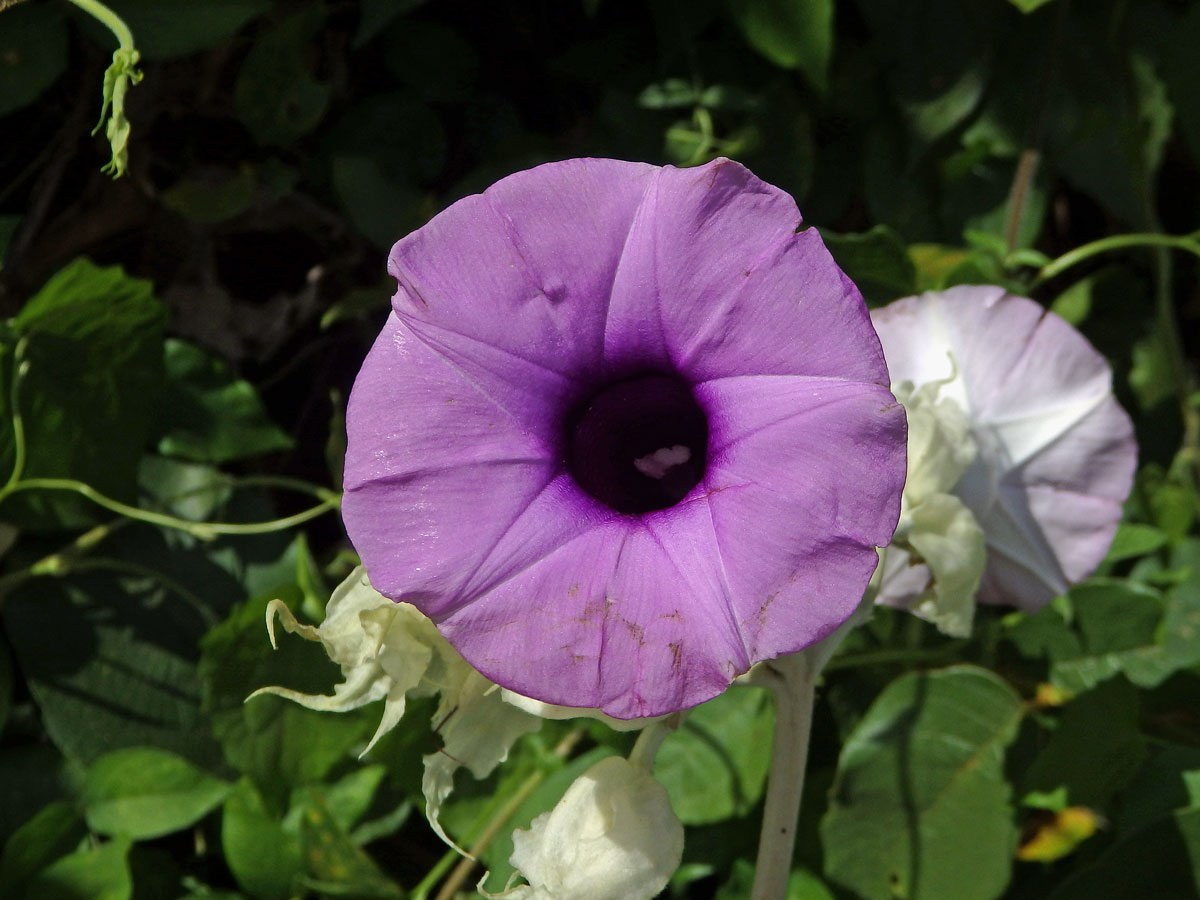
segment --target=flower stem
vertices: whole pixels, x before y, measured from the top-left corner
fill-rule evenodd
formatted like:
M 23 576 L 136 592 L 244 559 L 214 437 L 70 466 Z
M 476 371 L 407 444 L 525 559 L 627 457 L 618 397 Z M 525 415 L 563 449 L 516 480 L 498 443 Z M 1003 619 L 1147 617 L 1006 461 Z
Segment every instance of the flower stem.
M 773 661 L 770 665 L 782 677 L 774 686 L 776 707 L 772 755 L 751 900 L 783 900 L 786 894 L 796 836 L 797 823 L 802 795 L 815 697 L 815 683 L 819 671 L 804 652 Z
M 95 18 L 107 27 L 117 39 L 121 49 L 130 50 L 134 49 L 134 39 L 131 31 L 124 21 L 112 10 L 97 0 L 69 0 L 74 4 Z
M 1116 235 L 1093 241 L 1071 250 L 1042 267 L 1033 283 L 1035 287 L 1084 261 L 1102 253 L 1136 247 L 1162 247 L 1180 250 L 1200 256 L 1200 233 L 1185 235 L 1170 235 L 1150 232 Z
M 308 521 L 339 506 L 336 496 L 331 496 L 314 506 L 293 515 L 263 522 L 247 523 L 198 522 L 143 509 L 109 498 L 88 484 L 73 479 L 53 478 L 32 478 L 22 480 L 8 486 L 0 492 L 0 499 L 23 490 L 55 490 L 75 492 L 108 510 L 135 520 L 184 532 L 202 540 L 210 540 L 222 535 L 253 535 L 285 530 Z

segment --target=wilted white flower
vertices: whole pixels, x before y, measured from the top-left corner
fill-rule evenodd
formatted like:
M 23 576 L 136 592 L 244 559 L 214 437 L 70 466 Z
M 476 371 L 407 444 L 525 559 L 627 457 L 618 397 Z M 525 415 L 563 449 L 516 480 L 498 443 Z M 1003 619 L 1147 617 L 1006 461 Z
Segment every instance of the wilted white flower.
M 621 757 L 609 757 L 598 762 L 576 779 L 553 809 L 535 818 L 528 830 L 517 830 L 513 836 L 514 850 L 509 860 L 529 882 L 496 895 L 511 900 L 649 900 L 662 890 L 682 859 L 683 828 L 672 810 L 665 789 L 643 768 Z
M 949 395 L 961 391 L 956 372 L 940 381 L 929 382 L 917 389 L 908 381 L 893 385 L 893 393 L 906 409 L 909 424 L 907 476 L 902 498 L 901 518 L 892 543 L 885 555 L 883 582 L 894 594 L 898 577 L 911 573 L 915 563 L 921 563 L 921 570 L 907 597 L 908 608 L 954 637 L 968 635 L 973 624 L 975 595 L 986 565 L 984 534 L 971 511 L 951 491 L 977 458 L 976 444 L 970 433 L 970 422 L 954 396 L 941 396 L 944 388 Z M 897 566 L 902 563 L 910 572 L 897 574 Z
M 516 738 L 538 729 L 543 718 L 596 717 L 611 723 L 616 722 L 598 711 L 551 706 L 503 690 L 472 668 L 438 631 L 430 620 L 409 603 L 391 601 L 373 588 L 360 565 L 334 590 L 321 626 L 301 624 L 282 600 L 272 600 L 267 609 L 267 628 L 274 647 L 276 617 L 289 632 L 323 645 L 330 659 L 341 667 L 343 679 L 331 695 L 308 695 L 280 686 L 262 687 L 249 697 L 272 693 L 316 710 L 345 712 L 382 698 L 385 708 L 379 725 L 364 754 L 403 717 L 407 698 L 438 695 L 439 703 L 433 717 L 442 749 L 424 757 L 423 792 L 426 798 L 426 813 L 432 827 L 448 843 L 452 843 L 437 820 L 443 803 L 452 791 L 455 771 L 464 766 L 477 778 L 486 778 L 507 755 Z M 625 729 L 642 727 L 648 720 L 621 721 Z

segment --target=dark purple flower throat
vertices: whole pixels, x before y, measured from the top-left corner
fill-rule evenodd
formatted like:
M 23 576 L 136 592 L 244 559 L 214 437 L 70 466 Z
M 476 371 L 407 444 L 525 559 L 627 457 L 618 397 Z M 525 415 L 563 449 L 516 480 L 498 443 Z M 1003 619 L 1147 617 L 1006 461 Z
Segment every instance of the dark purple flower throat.
M 706 415 L 694 397 L 689 385 L 675 374 L 647 373 L 606 383 L 573 407 L 565 418 L 564 457 L 569 471 L 581 489 L 613 509 L 624 514 L 639 514 L 670 507 L 684 498 L 703 478 L 707 458 L 709 429 Z

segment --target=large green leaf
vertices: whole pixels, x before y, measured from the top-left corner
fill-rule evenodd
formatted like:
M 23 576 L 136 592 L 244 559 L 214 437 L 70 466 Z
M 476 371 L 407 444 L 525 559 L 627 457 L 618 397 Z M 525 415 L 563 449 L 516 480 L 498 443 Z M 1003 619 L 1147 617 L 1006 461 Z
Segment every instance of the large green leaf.
M 67 58 L 67 32 L 62 17 L 62 10 L 53 6 L 28 3 L 4 10 L 3 25 L 0 29 L 0 117 L 29 104 L 55 81 L 66 68 Z
M 306 64 L 310 42 L 321 33 L 325 17 L 324 9 L 314 3 L 291 15 L 260 36 L 243 63 L 234 89 L 234 108 L 239 118 L 259 143 L 270 145 L 287 145 L 314 129 L 324 115 L 332 95 L 331 84 L 314 79 Z
M 221 840 L 226 860 L 238 883 L 246 892 L 262 900 L 283 900 L 294 895 L 294 884 L 303 871 L 303 860 L 299 839 L 285 830 L 281 822 L 267 810 L 262 798 L 248 780 L 243 780 L 227 798 L 223 807 Z
M 822 231 L 823 240 L 837 262 L 863 294 L 868 304 L 881 304 L 916 293 L 916 270 L 903 241 L 893 229 L 885 225 L 877 225 L 868 231 L 855 234 L 838 234 Z
M 374 898 L 400 898 L 404 893 L 362 849 L 358 847 L 326 807 L 315 797 L 299 809 L 301 846 L 311 885 L 332 896 L 350 896 L 367 900 Z
M 290 448 L 293 442 L 268 416 L 254 387 L 248 382 L 233 376 L 224 362 L 192 344 L 170 338 L 165 342 L 164 353 L 167 377 L 158 425 L 162 431 L 157 445 L 160 453 L 197 462 L 221 463 Z
M 2 616 L 16 652 L 17 665 L 27 681 L 51 740 L 68 758 L 87 763 L 114 749 L 138 745 L 156 746 L 178 753 L 201 765 L 214 764 L 220 757 L 200 710 L 200 688 L 196 680 L 195 642 L 208 626 L 207 610 L 186 601 L 150 576 L 113 574 L 99 571 L 53 579 L 33 579 L 7 597 Z
M 907 674 L 892 682 L 875 701 L 843 746 L 828 812 L 821 826 L 828 876 L 871 900 L 905 897 L 914 900 L 991 900 L 1003 891 L 1009 879 L 1015 840 L 1009 789 L 1002 772 L 1005 748 L 1014 738 L 1023 708 L 1009 684 L 986 670 L 970 666 L 957 666 L 933 672 Z
M 1084 691 L 1120 672 L 1142 688 L 1156 686 L 1178 669 L 1200 662 L 1200 583 L 1199 579 L 1177 586 L 1164 597 L 1157 590 L 1135 583 L 1111 579 L 1098 579 L 1073 587 L 1069 595 L 1081 641 L 1079 654 L 1059 655 L 1052 660 L 1051 681 L 1066 691 Z
M 747 813 L 761 797 L 769 765 L 773 711 L 771 696 L 767 691 L 755 688 L 737 688 L 691 710 L 681 728 L 665 740 L 656 758 L 654 774 L 667 790 L 674 810 L 684 824 L 692 825 L 716 822 Z
M 828 83 L 828 70 L 833 48 L 834 0 L 729 0 L 732 14 L 748 43 L 765 57 L 777 65 L 800 70 L 814 87 L 824 93 Z
M 1145 739 L 1138 730 L 1138 700 L 1136 691 L 1125 679 L 1112 679 L 1073 700 L 1068 704 L 1049 739 L 1025 774 L 1021 787 L 1021 793 L 1033 791 L 1048 793 L 1065 786 L 1068 804 L 1104 809 L 1113 795 L 1135 776 L 1146 755 Z
M 45 807 L 18 829 L 6 843 L 0 856 L 0 897 L 20 897 L 25 886 L 36 874 L 56 859 L 69 853 L 77 846 L 86 834 L 84 823 L 72 805 L 62 801 L 55 801 Z
M 126 839 L 116 839 L 100 845 L 79 850 L 61 858 L 44 869 L 32 879 L 22 900 L 130 900 L 134 891 L 128 858 L 131 843 Z
M 181 757 L 155 748 L 128 748 L 110 753 L 96 760 L 86 772 L 82 786 L 82 802 L 89 827 L 94 831 L 108 835 L 124 835 L 136 840 L 153 838 L 185 828 L 193 824 L 222 802 L 230 788 L 229 784 L 199 769 Z
M 14 333 L 28 336 L 27 373 L 21 382 L 18 400 L 23 417 L 26 440 L 25 477 L 65 477 L 84 481 L 103 493 L 128 501 L 134 499 L 136 468 L 149 430 L 151 414 L 162 382 L 162 333 L 166 308 L 153 296 L 151 283 L 127 276 L 119 267 L 100 268 L 85 259 L 77 259 L 54 275 L 11 321 Z M 27 526 L 76 526 L 91 523 L 97 508 L 77 495 L 58 492 L 22 492 L 5 501 L 2 515 Z M 14 345 L 0 343 L 0 408 L 7 420 Z M 8 472 L 14 463 L 13 431 L 5 424 L 0 426 L 0 471 Z

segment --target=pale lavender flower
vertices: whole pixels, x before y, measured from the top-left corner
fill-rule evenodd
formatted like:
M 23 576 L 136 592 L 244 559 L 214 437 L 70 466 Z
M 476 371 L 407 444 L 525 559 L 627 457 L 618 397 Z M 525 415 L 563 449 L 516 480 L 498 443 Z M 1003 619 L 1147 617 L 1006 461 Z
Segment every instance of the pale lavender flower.
M 1106 555 L 1137 467 L 1132 422 L 1113 397 L 1111 367 L 1077 330 L 1033 301 L 992 286 L 963 286 L 902 299 L 872 313 L 898 395 L 932 389 L 943 406 L 943 434 L 961 432 L 962 459 L 951 463 L 952 447 L 933 448 L 948 458 L 934 460 L 923 485 L 914 482 L 911 471 L 922 471 L 921 451 L 913 447 L 905 505 L 939 491 L 950 491 L 970 510 L 982 530 L 987 553 L 977 600 L 1035 610 L 1092 572 Z M 931 575 L 926 565 L 913 565 L 905 552 L 893 547 L 888 552 L 880 594 L 881 602 L 908 606 L 925 592 Z M 949 484 L 935 484 L 937 472 L 949 473 Z
M 828 635 L 853 612 L 897 520 L 904 469 L 904 414 L 890 393 L 882 353 L 858 291 L 834 263 L 815 230 L 802 230 L 794 200 L 727 159 L 686 170 L 607 160 L 577 159 L 521 172 L 455 204 L 393 248 L 388 271 L 400 282 L 389 319 L 363 365 L 349 404 L 343 516 L 376 590 L 419 607 L 468 661 L 490 679 L 518 693 L 554 704 L 599 708 L 619 718 L 664 714 L 712 698 L 756 661 L 799 650 Z

